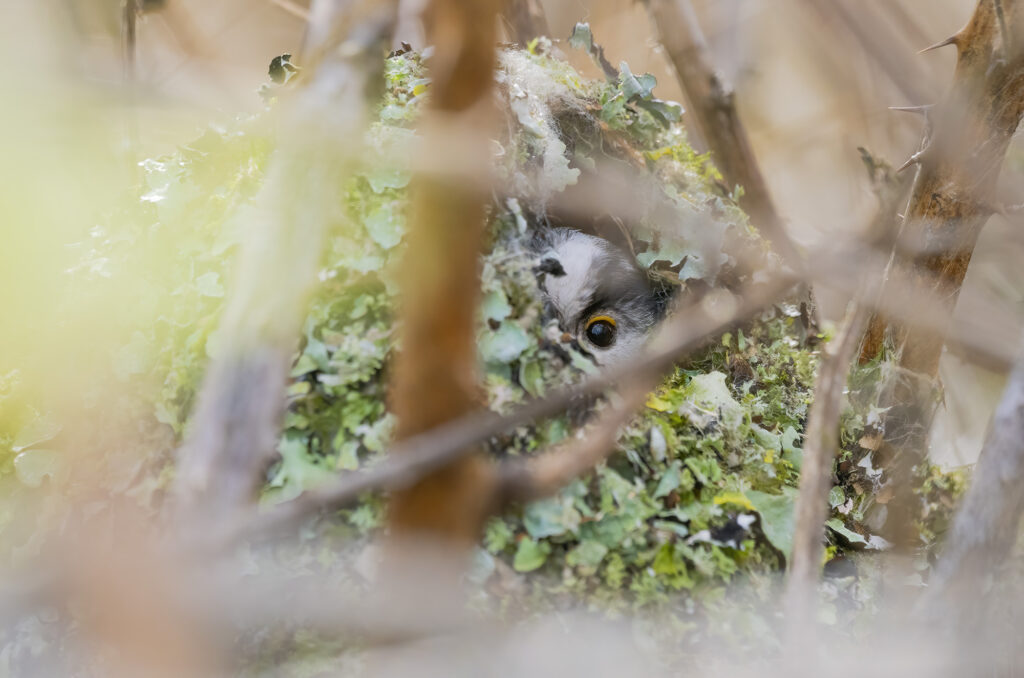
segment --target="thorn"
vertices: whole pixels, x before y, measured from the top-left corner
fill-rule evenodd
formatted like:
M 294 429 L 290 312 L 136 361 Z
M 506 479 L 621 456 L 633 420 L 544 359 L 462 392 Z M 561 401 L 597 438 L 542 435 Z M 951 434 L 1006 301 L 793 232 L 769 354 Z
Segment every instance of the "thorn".
M 934 105 L 929 103 L 928 105 L 910 106 L 901 107 L 899 106 L 890 106 L 889 110 L 920 115 L 927 118 Z
M 896 170 L 896 173 L 901 173 L 909 167 L 916 164 L 920 164 L 921 157 L 924 151 L 920 151 L 915 153 L 902 165 Z
M 958 33 L 942 41 L 925 48 L 919 51 L 918 54 L 921 54 L 950 45 L 958 45 L 960 34 Z
M 1007 219 L 1012 217 L 1024 210 L 1024 203 L 1020 204 L 1010 204 L 1003 202 L 998 202 L 991 205 L 987 205 L 986 207 L 996 214 L 998 214 Z

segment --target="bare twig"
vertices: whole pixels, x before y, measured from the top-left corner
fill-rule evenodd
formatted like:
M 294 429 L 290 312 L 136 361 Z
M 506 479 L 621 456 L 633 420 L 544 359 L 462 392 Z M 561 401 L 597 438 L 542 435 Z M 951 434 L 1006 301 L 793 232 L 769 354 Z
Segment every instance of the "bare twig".
M 1018 540 L 1019 525 L 1024 508 L 1024 423 L 1024 360 L 1015 368 L 1002 396 L 972 478 L 971 485 L 963 500 L 930 583 L 925 608 L 930 619 L 946 618 L 951 622 L 970 625 L 985 618 L 982 612 L 988 583 L 997 573 Z M 935 615 L 947 604 L 956 614 Z
M 865 149 L 860 149 L 880 202 L 878 211 L 866 230 L 864 238 L 873 248 L 870 256 L 856 257 L 857 266 L 842 276 L 852 289 L 848 290 L 851 299 L 837 336 L 823 350 L 806 430 L 799 496 L 795 508 L 795 525 L 793 546 L 788 565 L 785 607 L 787 618 L 787 660 L 796 661 L 815 624 L 814 608 L 823 550 L 823 524 L 827 515 L 827 499 L 831 486 L 833 462 L 838 451 L 841 408 L 849 370 L 874 306 L 878 305 L 882 274 L 888 264 L 894 240 L 896 216 L 910 186 L 910 177 L 893 173 L 887 164 L 877 162 Z M 830 276 L 834 274 L 834 266 L 829 266 Z M 850 251 L 843 253 L 850 260 Z
M 797 271 L 802 265 L 802 257 L 786 232 L 761 172 L 745 129 L 737 113 L 733 92 L 721 79 L 714 68 L 709 49 L 689 0 L 647 0 L 647 6 L 674 67 L 692 113 L 690 123 L 711 152 L 715 163 L 730 186 L 741 185 L 744 192 L 739 202 L 782 258 Z
M 848 371 L 870 315 L 870 307 L 857 298 L 850 303 L 838 334 L 825 348 L 814 390 L 814 400 L 808 416 L 800 483 L 800 492 L 795 509 L 795 526 L 793 547 L 789 563 L 786 597 L 787 622 L 791 641 L 789 648 L 792 652 L 805 641 L 808 629 L 813 627 L 815 595 L 823 552 L 823 526 L 827 513 L 827 498 L 831 485 L 833 461 L 838 450 L 839 422 Z
M 533 501 L 553 494 L 577 477 L 592 469 L 614 452 L 621 427 L 625 425 L 642 405 L 649 392 L 656 384 L 650 379 L 635 378 L 632 383 L 625 385 L 617 394 L 617 402 L 604 411 L 597 421 L 583 429 L 570 440 L 534 457 L 506 461 L 499 472 L 498 488 L 499 501 L 504 503 Z

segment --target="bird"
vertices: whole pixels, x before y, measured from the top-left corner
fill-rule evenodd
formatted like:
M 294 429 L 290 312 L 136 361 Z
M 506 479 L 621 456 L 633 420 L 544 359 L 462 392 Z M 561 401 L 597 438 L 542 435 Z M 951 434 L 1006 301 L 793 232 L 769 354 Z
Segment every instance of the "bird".
M 640 356 L 651 332 L 664 315 L 670 295 L 639 266 L 632 254 L 607 240 L 567 227 L 552 227 L 540 233 L 533 244 L 539 260 L 535 267 L 539 287 L 546 307 L 557 319 L 560 330 L 571 336 L 578 348 L 601 368 L 620 366 Z

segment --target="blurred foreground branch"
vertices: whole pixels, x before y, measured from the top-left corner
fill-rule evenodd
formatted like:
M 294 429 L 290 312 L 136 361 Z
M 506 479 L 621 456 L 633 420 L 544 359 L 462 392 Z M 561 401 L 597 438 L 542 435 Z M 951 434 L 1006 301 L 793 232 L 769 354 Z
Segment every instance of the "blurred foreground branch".
M 870 316 L 870 307 L 863 302 L 868 293 L 861 291 L 850 303 L 837 336 L 824 348 L 814 391 L 814 399 L 808 417 L 800 479 L 800 491 L 795 508 L 795 523 L 793 545 L 787 576 L 786 607 L 790 651 L 803 644 L 808 629 L 813 628 L 817 587 L 824 550 L 823 541 L 824 525 L 828 512 L 828 494 L 832 486 L 833 463 L 839 448 L 840 419 L 849 369 Z
M 412 221 L 402 271 L 402 349 L 397 358 L 391 394 L 398 423 L 397 440 L 404 440 L 478 408 L 476 329 L 475 322 L 479 291 L 478 268 L 488 194 L 469 186 L 430 175 L 419 175 L 412 188 Z M 463 148 L 477 148 L 454 159 L 485 175 L 489 173 L 488 132 L 494 118 L 490 98 L 496 61 L 496 36 L 499 0 L 482 0 L 466 3 L 455 0 L 433 0 L 424 15 L 427 37 L 436 50 L 431 60 L 431 109 L 422 124 L 429 152 L 444 156 L 443 125 L 455 124 L 478 141 Z M 393 535 L 403 538 L 429 535 L 438 541 L 438 548 L 468 548 L 476 539 L 486 515 L 491 494 L 484 459 L 465 454 L 394 494 L 389 517 Z
M 877 162 L 864 148 L 860 150 L 880 203 L 878 211 L 866 231 L 866 240 L 879 255 L 848 257 L 857 264 L 844 276 L 836 276 L 834 267 L 827 264 L 817 276 L 818 282 L 837 277 L 843 277 L 851 285 L 845 291 L 851 299 L 837 335 L 824 348 L 813 393 L 815 398 L 808 415 L 800 480 L 800 492 L 795 508 L 793 547 L 788 565 L 785 607 L 787 618 L 787 661 L 798 662 L 803 645 L 814 628 L 818 585 L 824 551 L 823 539 L 824 523 L 828 514 L 828 494 L 832 486 L 833 464 L 839 450 L 840 423 L 849 372 L 873 308 L 877 308 L 883 272 L 888 263 L 893 243 L 892 226 L 910 187 L 910 177 L 894 174 L 886 163 Z
M 218 333 L 218 356 L 209 367 L 192 418 L 194 426 L 181 452 L 175 488 L 179 508 L 204 516 L 204 523 L 251 502 L 260 486 L 263 468 L 275 451 L 289 365 L 306 298 L 316 282 L 316 273 L 325 235 L 336 200 L 336 191 L 353 165 L 367 120 L 368 89 L 377 84 L 382 63 L 381 55 L 393 23 L 394 3 L 366 3 L 350 9 L 345 49 L 332 52 L 325 46 L 311 82 L 285 105 L 281 142 L 257 201 L 260 221 L 252 226 L 239 259 L 236 279 Z
M 280 8 L 284 11 L 293 16 L 304 21 L 308 21 L 310 17 L 307 9 L 290 0 L 267 0 L 272 4 Z
M 931 580 L 925 609 L 930 619 L 946 619 L 966 627 L 985 618 L 984 603 L 988 593 L 987 588 L 1017 543 L 1021 517 L 1024 512 L 1024 383 L 1024 361 L 1019 361 L 1010 378 L 997 409 L 968 490 L 957 513 L 944 550 Z
M 835 33 L 837 38 L 852 37 L 861 48 L 862 52 L 891 80 L 910 103 L 919 104 L 933 98 L 941 88 L 931 72 L 918 63 L 908 62 L 903 57 L 907 37 L 897 30 L 893 17 L 881 13 L 893 14 L 902 11 L 897 2 L 875 3 L 851 3 L 846 0 L 811 0 L 808 5 L 836 28 Z

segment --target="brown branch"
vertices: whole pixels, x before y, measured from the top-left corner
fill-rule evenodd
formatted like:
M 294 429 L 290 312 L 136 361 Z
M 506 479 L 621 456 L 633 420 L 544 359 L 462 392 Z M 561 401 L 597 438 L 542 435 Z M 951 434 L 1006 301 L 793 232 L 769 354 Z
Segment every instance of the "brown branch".
M 840 416 L 849 370 L 872 312 L 880 302 L 881 275 L 889 262 L 894 239 L 893 223 L 909 188 L 909 177 L 894 176 L 888 164 L 877 162 L 863 147 L 861 153 L 880 203 L 878 211 L 866 230 L 864 240 L 870 245 L 868 257 L 846 249 L 840 258 L 857 262 L 842 277 L 852 289 L 847 289 L 851 299 L 837 336 L 824 348 L 814 389 L 814 400 L 808 415 L 798 499 L 796 503 L 793 547 L 789 558 L 785 599 L 787 619 L 787 658 L 796 662 L 809 634 L 814 632 L 814 608 L 823 552 L 823 524 L 827 516 L 828 494 L 832 485 L 833 463 L 839 448 Z M 837 276 L 834 262 L 824 261 L 817 278 Z
M 1007 372 L 1013 365 L 1015 346 L 1005 335 L 1010 325 L 1003 326 L 992 320 L 1000 317 L 1000 311 L 992 305 L 980 305 L 976 308 L 962 309 L 957 320 L 950 325 L 944 299 L 912 287 L 905 276 L 893 275 L 887 279 L 885 293 L 877 295 L 869 304 L 875 310 L 875 317 L 902 317 L 911 313 L 915 314 L 914 327 L 929 332 L 947 332 L 946 343 L 948 349 L 968 362 L 998 372 Z M 807 275 L 818 285 L 851 294 L 856 294 L 853 274 L 862 268 L 876 271 L 881 279 L 887 258 L 863 249 L 852 249 L 843 256 L 828 257 L 816 253 L 820 263 L 811 265 Z
M 734 93 L 721 79 L 714 68 L 709 49 L 689 0 L 647 0 L 647 7 L 673 65 L 689 106 L 688 122 L 710 151 L 715 163 L 730 186 L 741 185 L 744 193 L 739 202 L 779 255 L 791 266 L 800 271 L 802 257 L 786 233 L 758 164 L 745 129 L 736 110 Z
M 407 439 L 474 410 L 478 404 L 476 330 L 475 319 L 479 293 L 478 264 L 482 243 L 487 194 L 469 187 L 431 175 L 419 175 L 412 187 L 412 221 L 402 268 L 402 348 L 397 358 L 391 392 L 394 413 L 398 418 L 397 440 Z M 431 77 L 430 113 L 422 125 L 429 153 L 444 154 L 442 122 L 461 124 L 464 135 L 476 139 L 479 153 L 450 158 L 450 162 L 468 164 L 486 175 L 489 165 L 487 134 L 491 119 L 490 94 L 496 62 L 498 0 L 433 0 L 424 16 L 427 35 L 436 50 L 430 61 Z M 392 534 L 401 537 L 430 535 L 440 542 L 467 548 L 475 541 L 489 509 L 491 491 L 486 460 L 467 454 L 437 469 L 392 497 L 389 518 Z
M 534 501 L 554 494 L 574 479 L 594 468 L 614 452 L 621 427 L 628 423 L 635 413 L 643 404 L 648 394 L 657 384 L 650 379 L 635 379 L 633 383 L 624 386 L 616 395 L 618 401 L 603 412 L 599 419 L 579 432 L 570 440 L 534 457 L 511 460 L 504 463 L 499 471 L 498 492 L 501 504 Z

